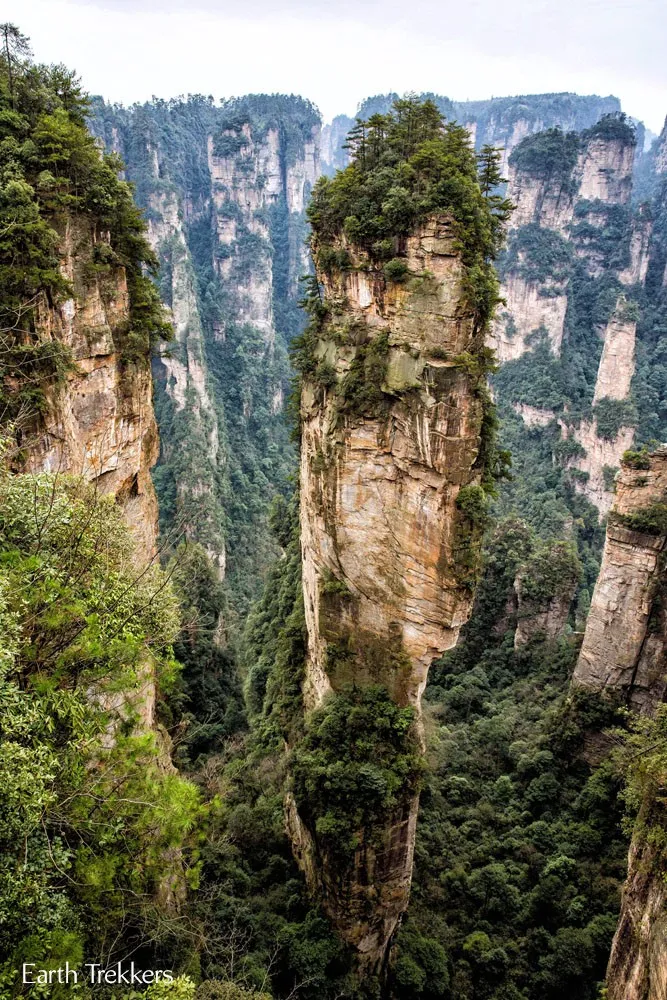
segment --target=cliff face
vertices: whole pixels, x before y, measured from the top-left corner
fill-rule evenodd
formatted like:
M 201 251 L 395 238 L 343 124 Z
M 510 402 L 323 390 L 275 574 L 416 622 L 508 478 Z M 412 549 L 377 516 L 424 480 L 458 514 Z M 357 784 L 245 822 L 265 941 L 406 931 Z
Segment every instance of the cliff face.
M 308 711 L 321 704 L 326 695 L 382 683 L 396 704 L 418 708 L 431 659 L 454 644 L 472 605 L 467 555 L 471 550 L 473 529 L 456 504 L 462 488 L 480 481 L 475 466 L 480 444 L 482 402 L 460 356 L 476 350 L 472 317 L 462 305 L 460 287 L 463 271 L 449 219 L 436 216 L 406 240 L 406 264 L 418 276 L 403 284 L 386 281 L 381 272 L 363 269 L 366 263 L 352 247 L 353 269 L 321 276 L 332 311 L 317 344 L 317 354 L 333 374 L 328 387 L 306 378 L 302 392 L 301 513 L 304 591 L 308 646 L 304 695 Z M 289 824 L 297 856 L 342 937 L 356 948 L 363 967 L 377 970 L 408 898 L 418 800 L 415 794 L 373 838 L 363 837 L 348 871 L 336 870 L 316 830 L 308 827 L 291 802 Z M 368 388 L 376 402 L 369 405 L 361 396 L 346 397 L 340 388 L 362 362 L 375 383 Z
M 578 131 L 591 127 L 604 115 L 620 112 L 620 101 L 613 96 L 579 95 L 568 93 L 530 95 L 474 101 L 453 101 L 445 97 L 429 95 L 436 103 L 446 118 L 466 125 L 476 150 L 488 143 L 501 151 L 501 167 L 503 176 L 507 176 L 509 157 L 518 144 L 527 137 L 550 128 L 558 127 L 566 131 Z M 322 173 L 330 174 L 349 163 L 348 152 L 342 146 L 356 119 L 341 114 L 323 128 L 322 159 Z M 386 114 L 397 94 L 387 94 L 370 98 L 360 104 L 357 114 L 363 118 L 375 112 Z
M 175 340 L 162 349 L 155 364 L 156 377 L 162 393 L 169 398 L 172 424 L 182 424 L 187 435 L 187 467 L 174 483 L 178 509 L 182 512 L 197 510 L 197 519 L 184 517 L 183 529 L 186 537 L 201 540 L 210 558 L 224 577 L 226 550 L 219 517 L 219 491 L 216 474 L 225 433 L 224 422 L 216 410 L 205 358 L 205 348 L 197 294 L 196 274 L 186 238 L 183 214 L 179 207 L 178 195 L 174 187 L 155 184 L 156 189 L 148 195 L 148 237 L 163 266 L 161 293 L 170 308 Z M 174 449 L 181 448 L 184 441 L 167 434 L 162 447 L 162 462 L 168 466 L 174 459 Z M 157 182 L 164 169 L 157 150 L 149 151 L 153 153 L 153 179 Z
M 667 589 L 667 446 L 649 456 L 640 455 L 624 465 L 617 479 L 617 498 L 609 518 L 603 558 L 593 597 L 580 656 L 573 677 L 573 686 L 610 696 L 633 711 L 652 716 L 667 694 L 667 617 L 664 606 Z M 607 971 L 607 985 L 609 1000 L 661 1000 L 667 989 L 667 926 L 663 917 L 666 897 L 660 843 L 646 836 L 647 827 L 664 828 L 664 804 L 658 794 L 645 796 L 628 856 L 628 874 L 622 895 L 621 912 Z
M 667 919 L 665 915 L 667 900 L 667 887 L 660 873 L 663 864 L 660 852 L 656 846 L 636 837 L 631 845 L 628 858 L 628 877 L 624 886 L 619 923 L 612 946 L 606 979 L 608 1000 L 660 1000 L 667 995 Z M 645 803 L 640 819 L 649 819 L 653 822 L 665 823 L 664 806 L 661 802 Z
M 148 358 L 130 361 L 123 358 L 123 336 L 129 323 L 129 298 L 124 268 L 116 267 L 103 278 L 95 277 L 91 267 L 96 247 L 108 245 L 108 238 L 83 217 L 68 217 L 61 234 L 60 249 L 63 273 L 73 289 L 74 296 L 54 307 L 41 298 L 36 311 L 35 329 L 40 342 L 58 342 L 70 350 L 73 363 L 62 385 L 46 389 L 43 409 L 23 427 L 24 470 L 81 475 L 118 500 L 136 539 L 138 562 L 145 563 L 155 555 L 157 532 L 157 503 L 150 475 L 158 453 L 158 435 L 152 404 L 152 383 Z
M 531 334 L 542 328 L 546 331 L 552 353 L 560 356 L 568 301 L 567 288 L 574 256 L 583 259 L 587 272 L 600 271 L 590 230 L 601 229 L 606 223 L 605 213 L 609 207 L 626 206 L 631 196 L 634 143 L 629 132 L 626 138 L 585 136 L 569 170 L 554 171 L 547 153 L 543 167 L 524 155 L 509 165 L 508 197 L 516 206 L 509 225 L 515 233 L 516 250 L 510 245 L 503 287 L 508 308 L 501 312 L 491 333 L 491 341 L 497 347 L 499 360 L 512 360 L 529 349 Z M 645 222 L 635 233 L 627 236 L 630 259 L 625 273 L 626 279 L 646 274 L 647 226 Z M 526 262 L 538 259 L 554 248 L 560 250 L 558 270 L 550 266 L 534 267 L 527 278 Z M 544 231 L 555 235 L 541 248 L 539 241 Z M 507 326 L 510 319 L 513 335 L 508 348 Z
M 118 147 L 148 218 L 150 238 L 161 262 L 161 294 L 174 315 L 175 339 L 155 362 L 156 406 L 161 429 L 162 451 L 155 475 L 164 532 L 182 532 L 202 544 L 244 609 L 256 592 L 263 570 L 276 554 L 265 510 L 270 497 L 284 489 L 295 464 L 283 411 L 290 379 L 287 345 L 300 328 L 298 277 L 309 269 L 305 248 L 305 206 L 319 167 L 319 125 L 317 111 L 304 100 L 277 96 L 244 98 L 219 107 L 203 99 L 155 103 L 127 111 L 97 104 L 95 128 L 106 145 Z
M 573 677 L 573 683 L 587 689 L 615 695 L 635 711 L 651 714 L 664 698 L 667 687 L 667 622 L 664 605 L 667 535 L 664 512 L 667 501 L 667 448 L 661 448 L 652 456 L 647 468 L 632 468 L 625 465 L 617 478 L 615 503 L 609 521 L 602 563 L 592 602 L 581 652 Z
M 624 451 L 633 443 L 634 428 L 631 386 L 636 367 L 635 344 L 639 311 L 631 296 L 647 279 L 654 226 L 646 209 L 630 209 L 636 138 L 622 119 L 611 118 L 577 135 L 548 132 L 530 137 L 516 149 L 510 163 L 508 196 L 517 205 L 510 223 L 512 231 L 502 269 L 505 307 L 500 310 L 489 337 L 501 363 L 521 361 L 526 373 L 535 366 L 535 375 L 522 391 L 507 378 L 509 401 L 516 407 L 527 407 L 531 414 L 543 408 L 545 427 L 556 412 L 563 443 L 571 450 L 565 464 L 571 472 L 573 485 L 605 514 L 613 503 L 612 478 Z M 534 352 L 543 343 L 552 355 L 547 374 L 544 361 L 533 361 Z M 573 366 L 583 371 L 585 385 L 572 379 Z M 544 392 L 548 382 L 560 388 Z

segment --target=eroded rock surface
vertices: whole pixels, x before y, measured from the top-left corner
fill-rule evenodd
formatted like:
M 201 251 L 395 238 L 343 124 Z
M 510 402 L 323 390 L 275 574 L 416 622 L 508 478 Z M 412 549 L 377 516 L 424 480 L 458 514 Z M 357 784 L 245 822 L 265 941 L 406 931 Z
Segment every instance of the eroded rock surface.
M 406 260 L 413 277 L 403 283 L 389 282 L 354 251 L 353 268 L 322 277 L 331 311 L 315 350 L 329 373 L 328 386 L 306 378 L 302 391 L 301 510 L 304 595 L 309 647 L 304 693 L 308 711 L 320 705 L 329 693 L 381 683 L 399 705 L 419 706 L 431 659 L 454 645 L 471 609 L 472 593 L 466 555 L 470 553 L 472 528 L 456 504 L 461 489 L 481 480 L 477 465 L 483 406 L 479 382 L 470 372 L 469 362 L 482 345 L 460 294 L 463 271 L 448 217 L 437 217 L 407 239 Z M 338 931 L 356 949 L 363 967 L 377 971 L 409 895 L 417 805 L 416 795 L 370 840 L 362 835 L 349 871 L 335 870 L 315 831 L 307 827 L 292 801 L 288 807 L 289 826 L 297 857 Z M 369 351 L 377 363 L 371 403 L 350 391 L 350 376 Z
M 667 692 L 667 619 L 665 609 L 665 564 L 667 540 L 660 518 L 660 505 L 667 505 L 667 448 L 663 447 L 650 457 L 650 467 L 645 469 L 623 466 L 616 483 L 616 502 L 609 519 L 602 563 L 593 596 L 581 652 L 573 677 L 575 685 L 617 697 L 635 711 L 652 714 Z
M 46 390 L 45 410 L 26 427 L 23 445 L 26 456 L 25 470 L 81 475 L 118 500 L 135 537 L 138 562 L 145 562 L 155 556 L 157 532 L 157 503 L 149 472 L 158 455 L 158 434 L 152 403 L 152 383 L 148 358 L 130 361 L 123 359 L 123 340 L 129 321 L 129 300 L 124 269 L 118 266 L 105 278 L 91 276 L 90 264 L 95 243 L 106 242 L 105 234 L 96 232 L 86 219 L 75 217 L 67 220 L 61 239 L 62 270 L 74 289 L 74 297 L 56 306 L 38 303 L 36 330 L 42 341 L 58 341 L 68 347 L 74 362 L 63 386 Z

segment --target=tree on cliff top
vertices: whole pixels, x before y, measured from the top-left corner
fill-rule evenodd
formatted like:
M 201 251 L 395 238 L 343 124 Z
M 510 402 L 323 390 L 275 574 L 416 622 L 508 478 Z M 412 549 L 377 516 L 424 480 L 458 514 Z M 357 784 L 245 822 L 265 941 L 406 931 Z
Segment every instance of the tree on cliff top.
M 454 221 L 458 244 L 467 272 L 470 297 L 482 325 L 489 319 L 497 301 L 497 281 L 491 264 L 503 243 L 503 229 L 512 207 L 508 201 L 495 195 L 489 182 L 482 191 L 476 157 L 466 128 L 445 120 L 433 101 L 409 97 L 395 101 L 389 114 L 372 114 L 367 120 L 359 119 L 347 138 L 352 162 L 332 178 L 321 178 L 315 186 L 308 213 L 317 246 L 326 246 L 342 236 L 363 250 L 378 264 L 396 256 L 398 238 L 406 235 L 433 213 L 449 215 Z M 492 162 L 481 164 L 488 182 Z
M 117 177 L 121 164 L 116 156 L 103 156 L 85 124 L 89 104 L 74 74 L 62 66 L 36 66 L 27 57 L 27 41 L 12 24 L 0 27 L 6 43 L 0 54 L 0 419 L 15 422 L 20 413 L 40 408 L 43 383 L 58 383 L 67 367 L 66 348 L 53 340 L 41 342 L 37 330 L 38 305 L 52 306 L 73 294 L 72 286 L 61 271 L 60 235 L 74 216 L 90 231 L 90 258 L 84 272 L 85 281 L 103 280 L 125 270 L 130 302 L 129 321 L 116 348 L 128 361 L 145 359 L 154 340 L 171 334 L 151 274 L 157 273 L 157 261 L 145 236 L 145 225 L 128 185 Z

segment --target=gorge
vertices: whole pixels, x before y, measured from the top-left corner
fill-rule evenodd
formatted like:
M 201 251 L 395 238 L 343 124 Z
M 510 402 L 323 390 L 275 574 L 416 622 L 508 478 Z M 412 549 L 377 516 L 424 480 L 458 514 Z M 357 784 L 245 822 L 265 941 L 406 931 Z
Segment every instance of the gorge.
M 255 95 L 218 102 L 202 96 L 123 107 L 83 97 L 71 73 L 0 56 L 0 283 L 2 416 L 0 486 L 0 993 L 22 995 L 14 976 L 21 962 L 123 961 L 176 970 L 176 985 L 147 988 L 147 1000 L 333 1000 L 340 997 L 422 1000 L 659 1000 L 665 991 L 664 882 L 665 624 L 663 606 L 666 490 L 667 131 L 646 151 L 642 127 L 622 114 L 618 99 L 557 94 L 467 102 L 381 94 L 327 125 L 302 96 Z

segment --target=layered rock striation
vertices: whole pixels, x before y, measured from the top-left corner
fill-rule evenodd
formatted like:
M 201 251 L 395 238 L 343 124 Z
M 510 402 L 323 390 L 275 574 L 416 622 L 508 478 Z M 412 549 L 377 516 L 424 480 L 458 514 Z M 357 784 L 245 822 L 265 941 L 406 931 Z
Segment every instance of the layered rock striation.
M 556 413 L 567 458 L 565 464 L 573 486 L 606 515 L 613 502 L 612 480 L 622 455 L 634 440 L 636 414 L 631 390 L 636 368 L 635 342 L 640 314 L 636 300 L 647 278 L 653 243 L 653 221 L 648 207 L 631 208 L 636 135 L 622 116 L 611 116 L 578 134 L 553 130 L 531 136 L 516 148 L 510 160 L 509 196 L 516 206 L 510 222 L 512 230 L 502 267 L 504 308 L 499 311 L 488 340 L 502 363 L 522 363 L 526 376 L 514 385 L 507 379 L 509 402 L 533 413 L 543 408 L 546 427 L 548 414 Z M 536 371 L 531 381 L 526 375 L 531 367 Z
M 619 922 L 614 938 L 606 978 L 608 1000 L 660 1000 L 667 995 L 667 887 L 662 871 L 664 863 L 659 846 L 635 834 L 628 856 L 628 876 L 624 885 Z M 664 829 L 667 822 L 663 801 L 646 801 L 640 813 L 639 824 L 659 825 Z
M 246 97 L 217 106 L 204 98 L 154 103 L 127 110 L 96 103 L 94 127 L 105 144 L 119 151 L 148 220 L 150 238 L 161 264 L 160 284 L 163 300 L 172 310 L 176 339 L 155 361 L 156 403 L 163 444 L 156 474 L 163 530 L 177 537 L 182 533 L 202 544 L 244 609 L 256 591 L 264 569 L 276 554 L 266 517 L 267 500 L 285 488 L 296 463 L 283 411 L 290 380 L 287 346 L 301 327 L 299 278 L 307 269 L 305 206 L 319 170 L 319 114 L 300 97 Z
M 149 358 L 125 355 L 130 317 L 130 302 L 125 270 L 121 265 L 106 268 L 104 276 L 98 276 L 93 260 L 110 249 L 109 237 L 84 216 L 66 216 L 60 227 L 61 268 L 73 295 L 57 305 L 40 295 L 35 312 L 35 334 L 40 344 L 64 348 L 71 363 L 59 382 L 44 385 L 42 405 L 20 424 L 24 471 L 81 475 L 118 501 L 135 538 L 138 563 L 145 563 L 155 557 L 157 536 L 157 503 L 150 472 L 157 459 L 159 447 L 157 428 L 152 403 L 152 383 Z
M 648 458 L 642 453 L 631 453 L 616 479 L 616 501 L 609 518 L 603 559 L 593 596 L 582 648 L 573 677 L 573 685 L 614 697 L 635 711 L 651 715 L 664 699 L 667 688 L 667 622 L 664 604 L 667 564 L 667 448 L 662 447 Z
M 304 379 L 301 397 L 301 517 L 304 598 L 309 642 L 303 695 L 308 712 L 345 692 L 383 685 L 396 705 L 413 707 L 417 717 L 431 659 L 454 645 L 472 607 L 471 587 L 479 530 L 464 500 L 478 499 L 484 390 L 474 359 L 482 348 L 472 313 L 461 298 L 464 270 L 450 217 L 433 216 L 405 240 L 403 251 L 410 278 L 400 282 L 390 280 L 356 248 L 342 241 L 351 266 L 321 274 L 328 311 L 314 346 L 317 371 Z M 376 828 L 359 831 L 357 848 L 348 867 L 337 866 L 317 828 L 292 800 L 287 813 L 296 856 L 340 934 L 355 948 L 362 967 L 377 972 L 386 956 L 387 945 L 407 902 L 411 876 L 418 796 L 411 792 Z
M 667 617 L 664 604 L 667 593 L 667 446 L 652 453 L 629 453 L 618 476 L 616 502 L 609 518 L 603 559 L 593 597 L 581 651 L 573 678 L 573 689 L 591 691 L 644 715 L 653 716 L 667 694 Z M 644 795 L 628 857 L 628 874 L 623 891 L 620 916 L 607 969 L 607 994 L 610 1000 L 661 1000 L 667 988 L 667 929 L 664 912 L 666 898 L 661 845 L 666 819 L 660 790 L 652 787 Z M 648 835 L 650 829 L 659 836 Z

